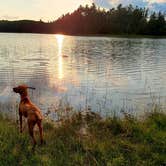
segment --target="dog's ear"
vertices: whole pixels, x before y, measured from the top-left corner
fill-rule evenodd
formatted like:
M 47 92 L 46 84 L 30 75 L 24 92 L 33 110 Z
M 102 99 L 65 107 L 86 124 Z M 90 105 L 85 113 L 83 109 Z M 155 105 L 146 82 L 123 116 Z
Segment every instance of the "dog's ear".
M 26 87 L 33 90 L 35 90 L 37 88 L 31 87 Z

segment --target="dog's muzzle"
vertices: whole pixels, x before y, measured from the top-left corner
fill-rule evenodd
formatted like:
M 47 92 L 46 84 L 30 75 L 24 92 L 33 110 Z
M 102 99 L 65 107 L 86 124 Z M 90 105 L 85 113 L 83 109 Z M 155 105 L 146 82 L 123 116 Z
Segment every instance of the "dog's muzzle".
M 15 93 L 19 93 L 17 91 L 17 88 L 13 88 L 13 90 Z

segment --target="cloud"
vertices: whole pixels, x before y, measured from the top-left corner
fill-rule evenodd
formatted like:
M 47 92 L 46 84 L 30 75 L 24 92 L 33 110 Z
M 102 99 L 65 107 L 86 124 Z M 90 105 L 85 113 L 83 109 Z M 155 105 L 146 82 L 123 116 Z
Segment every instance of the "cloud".
M 166 11 L 166 0 L 94 0 L 95 3 L 100 6 L 107 8 L 115 7 L 120 4 L 124 5 L 125 6 L 126 6 L 130 4 L 134 5 L 132 6 L 146 7 L 152 9 L 150 10 L 160 11 L 158 10 L 165 11 Z
M 151 5 L 150 3 L 148 7 L 153 10 L 155 11 L 159 11 L 166 12 L 166 3 L 152 3 Z
M 166 3 L 166 0 L 146 0 L 147 2 L 152 3 Z
M 43 18 L 45 20 L 50 20 L 48 21 L 54 20 L 61 16 L 61 15 L 66 13 L 71 12 L 79 7 L 79 5 L 91 4 L 94 1 L 92 0 L 13 0 L 4 0 L 6 1 L 2 1 L 0 7 L 1 15 L 0 17 L 5 16 L 19 16 L 19 19 L 33 19 L 38 20 L 41 18 Z M 15 19 L 11 17 L 8 19 L 12 20 Z
M 71 12 L 78 8 L 81 5 L 91 4 L 94 1 L 90 0 L 59 0 L 61 1 L 53 0 L 34 0 L 35 2 L 35 8 L 40 12 L 43 17 L 45 16 L 49 16 L 47 17 L 50 18 L 54 19 L 61 16 L 63 14 L 67 14 L 65 13 Z
M 144 7 L 148 7 L 153 10 L 160 11 L 158 10 L 165 11 L 166 11 L 166 0 L 3 0 L 5 1 L 0 0 L 2 1 L 0 7 L 0 19 L 7 19 L 11 20 L 18 19 L 33 19 L 38 20 L 42 18 L 45 21 L 49 20 L 50 21 L 54 20 L 61 16 L 63 14 L 65 14 L 73 11 L 79 7 L 79 5 L 91 4 L 93 2 L 97 5 L 101 7 L 108 8 L 116 7 L 117 5 L 121 3 L 125 6 L 131 4 L 134 6 Z
M 17 16 L 6 15 L 2 15 L 0 18 L 0 19 L 5 20 L 16 20 L 20 18 Z
M 94 3 L 101 7 L 106 8 L 112 7 L 110 5 L 110 2 L 106 0 L 93 0 L 93 4 Z

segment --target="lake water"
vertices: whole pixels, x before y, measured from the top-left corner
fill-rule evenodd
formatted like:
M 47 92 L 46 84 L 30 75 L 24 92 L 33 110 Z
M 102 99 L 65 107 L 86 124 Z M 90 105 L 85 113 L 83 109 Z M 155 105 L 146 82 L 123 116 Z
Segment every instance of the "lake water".
M 8 110 L 12 111 L 15 107 L 19 99 L 18 95 L 12 92 L 12 88 L 20 84 L 27 84 L 36 88 L 36 91 L 28 90 L 33 101 L 41 108 L 43 112 L 52 111 L 61 105 L 69 103 L 73 107 L 78 110 L 82 110 L 86 108 L 90 108 L 94 111 L 108 114 L 114 111 L 118 112 L 122 110 L 139 113 L 156 104 L 160 104 L 162 107 L 166 107 L 166 39 L 133 39 L 123 38 L 101 37 L 80 37 L 56 35 L 36 34 L 6 34 L 0 33 L 0 101 L 2 110 Z

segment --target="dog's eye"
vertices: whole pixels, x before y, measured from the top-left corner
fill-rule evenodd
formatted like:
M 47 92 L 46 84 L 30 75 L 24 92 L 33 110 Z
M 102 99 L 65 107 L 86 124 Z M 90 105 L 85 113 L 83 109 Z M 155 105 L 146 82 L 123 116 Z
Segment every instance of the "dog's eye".
M 19 92 L 21 95 L 24 91 L 23 90 L 19 90 Z

